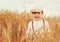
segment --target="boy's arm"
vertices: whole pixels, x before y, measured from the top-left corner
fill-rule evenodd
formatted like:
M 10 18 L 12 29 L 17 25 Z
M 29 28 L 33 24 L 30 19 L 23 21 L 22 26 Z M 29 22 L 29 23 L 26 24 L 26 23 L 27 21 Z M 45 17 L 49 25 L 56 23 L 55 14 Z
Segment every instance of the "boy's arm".
M 26 34 L 30 34 L 31 32 L 31 22 L 29 22 L 28 25 L 27 29 Z
M 46 20 L 45 23 L 45 27 L 46 33 L 48 37 L 52 36 L 52 34 L 51 36 L 52 32 L 50 28 L 49 24 Z
M 46 20 L 45 23 L 45 29 L 47 32 L 51 32 L 51 30 L 48 22 Z

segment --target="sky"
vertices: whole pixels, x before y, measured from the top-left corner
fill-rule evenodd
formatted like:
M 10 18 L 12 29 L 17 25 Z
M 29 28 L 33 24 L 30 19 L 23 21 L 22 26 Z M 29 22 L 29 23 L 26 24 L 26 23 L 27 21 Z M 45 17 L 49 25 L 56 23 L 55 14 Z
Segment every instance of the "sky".
M 60 0 L 0 0 L 0 10 L 3 9 L 8 9 L 13 11 L 17 11 L 21 13 L 22 12 L 23 12 L 25 8 L 28 13 L 29 11 L 33 6 L 37 6 L 37 5 L 42 7 L 44 11 L 44 14 L 47 16 L 56 16 L 60 15 Z

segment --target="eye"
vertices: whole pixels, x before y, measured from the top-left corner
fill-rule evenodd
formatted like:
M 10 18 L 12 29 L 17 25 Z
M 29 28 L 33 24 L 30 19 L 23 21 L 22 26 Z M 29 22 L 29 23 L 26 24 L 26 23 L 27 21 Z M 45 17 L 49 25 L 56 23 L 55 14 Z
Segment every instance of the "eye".
M 40 14 L 40 12 L 36 12 L 39 14 Z
M 32 14 L 36 14 L 36 12 L 32 12 Z
M 32 14 L 40 14 L 40 12 L 32 12 Z

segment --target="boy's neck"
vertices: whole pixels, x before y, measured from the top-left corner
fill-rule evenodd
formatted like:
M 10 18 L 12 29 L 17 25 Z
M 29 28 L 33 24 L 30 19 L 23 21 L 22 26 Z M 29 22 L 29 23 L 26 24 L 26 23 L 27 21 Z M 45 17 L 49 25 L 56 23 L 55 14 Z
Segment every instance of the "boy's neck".
M 42 19 L 40 18 L 36 19 L 33 20 L 37 21 L 40 21 Z

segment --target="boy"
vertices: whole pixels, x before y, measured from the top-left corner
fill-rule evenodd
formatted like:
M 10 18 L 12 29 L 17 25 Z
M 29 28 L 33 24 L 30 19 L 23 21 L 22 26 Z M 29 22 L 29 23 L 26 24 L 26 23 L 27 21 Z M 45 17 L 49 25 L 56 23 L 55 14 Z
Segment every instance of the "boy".
M 26 34 L 31 34 L 31 36 L 34 32 L 39 31 L 40 36 L 41 35 L 45 33 L 44 32 L 50 33 L 51 31 L 49 27 L 49 25 L 47 21 L 46 20 L 42 20 L 41 18 L 43 15 L 44 14 L 42 8 L 38 7 L 33 7 L 30 11 L 33 17 L 33 21 L 30 21 L 28 24 L 28 26 Z

